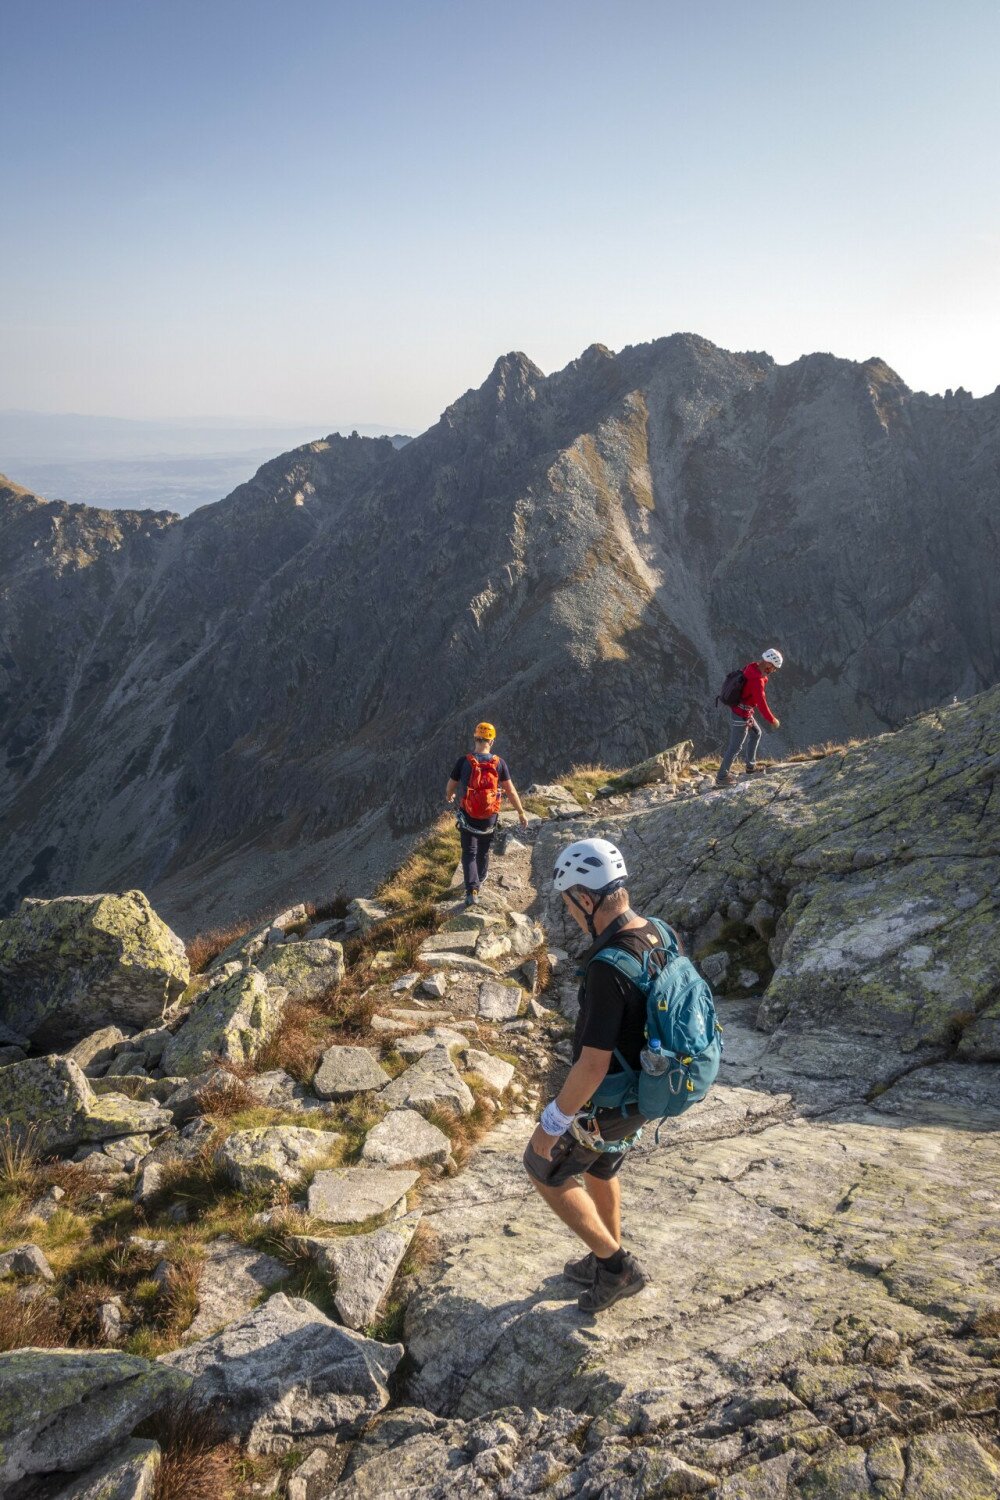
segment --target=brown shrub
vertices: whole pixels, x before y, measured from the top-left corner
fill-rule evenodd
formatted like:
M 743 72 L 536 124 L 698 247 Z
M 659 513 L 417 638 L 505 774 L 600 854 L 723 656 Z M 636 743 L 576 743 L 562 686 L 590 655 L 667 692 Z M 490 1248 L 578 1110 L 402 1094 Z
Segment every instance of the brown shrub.
M 256 1108 L 260 1102 L 245 1081 L 234 1071 L 227 1083 L 220 1082 L 212 1084 L 199 1095 L 199 1112 L 203 1115 L 209 1115 L 217 1119 L 226 1119 L 245 1110 Z
M 319 902 L 306 902 L 306 909 L 310 922 L 317 922 L 335 919 L 342 919 L 347 916 L 348 900 L 347 894 L 338 891 L 335 895 Z
M 322 1033 L 329 1026 L 322 1011 L 315 1005 L 303 1002 L 291 1002 L 286 1006 L 279 1028 L 256 1056 L 255 1071 L 264 1072 L 276 1069 L 283 1069 L 305 1085 L 311 1082 L 325 1044 Z
M 242 918 L 227 927 L 214 929 L 195 935 L 185 946 L 191 973 L 196 975 L 203 973 L 210 963 L 232 943 L 246 935 L 255 924 L 248 919 Z

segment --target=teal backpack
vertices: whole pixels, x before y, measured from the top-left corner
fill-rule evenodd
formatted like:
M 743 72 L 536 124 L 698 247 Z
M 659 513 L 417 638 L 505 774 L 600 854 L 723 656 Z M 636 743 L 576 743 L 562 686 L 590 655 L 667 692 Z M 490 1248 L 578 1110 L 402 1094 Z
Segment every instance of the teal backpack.
M 662 1074 L 654 1075 L 630 1067 L 618 1049 L 613 1052 L 621 1071 L 607 1076 L 592 1096 L 593 1109 L 635 1106 L 648 1121 L 677 1116 L 704 1098 L 719 1072 L 723 1043 L 711 989 L 689 960 L 680 953 L 675 935 L 665 923 L 652 919 L 663 943 L 649 950 L 641 959 L 612 945 L 599 951 L 592 961 L 608 962 L 638 987 L 647 997 L 646 1039 L 658 1038 L 670 1064 Z M 662 967 L 654 970 L 649 962 L 653 954 L 664 954 Z

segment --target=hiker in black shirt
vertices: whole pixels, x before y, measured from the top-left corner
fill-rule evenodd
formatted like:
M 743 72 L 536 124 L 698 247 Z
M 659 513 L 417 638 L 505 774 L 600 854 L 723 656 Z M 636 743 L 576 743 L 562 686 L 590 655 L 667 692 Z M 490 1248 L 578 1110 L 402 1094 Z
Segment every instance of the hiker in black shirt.
M 650 1279 L 635 1258 L 622 1247 L 619 1172 L 640 1131 L 644 1118 L 628 1105 L 587 1112 L 585 1107 L 601 1085 L 623 1071 L 614 1053 L 619 1052 L 629 1068 L 638 1070 L 645 1041 L 646 998 L 635 984 L 608 963 L 589 961 L 602 947 L 622 948 L 639 958 L 663 942 L 655 927 L 631 910 L 626 885 L 627 871 L 619 849 L 605 839 L 588 839 L 571 844 L 558 858 L 553 881 L 575 921 L 593 940 L 581 963 L 584 974 L 573 1046 L 573 1065 L 557 1097 L 547 1105 L 524 1153 L 524 1165 L 536 1189 L 557 1215 L 585 1242 L 589 1254 L 565 1265 L 565 1276 L 585 1286 L 578 1303 L 582 1311 L 597 1312 L 644 1289 Z
M 474 733 L 474 751 L 456 761 L 446 787 L 445 800 L 450 805 L 458 794 L 457 821 L 460 835 L 466 892 L 465 905 L 470 906 L 477 900 L 479 888 L 487 876 L 490 850 L 498 819 L 503 793 L 508 796 L 518 811 L 521 827 L 526 826 L 527 819 L 505 761 L 491 752 L 496 730 L 490 722 L 477 723 Z

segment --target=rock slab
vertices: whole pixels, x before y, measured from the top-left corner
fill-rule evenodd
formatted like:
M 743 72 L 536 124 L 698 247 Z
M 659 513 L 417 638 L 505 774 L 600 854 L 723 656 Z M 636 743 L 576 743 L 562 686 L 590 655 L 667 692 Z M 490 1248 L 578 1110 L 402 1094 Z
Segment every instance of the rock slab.
M 395 1277 L 421 1217 L 420 1213 L 413 1213 L 370 1233 L 331 1239 L 304 1238 L 300 1241 L 320 1268 L 329 1276 L 334 1284 L 334 1303 L 339 1316 L 347 1327 L 358 1330 L 369 1326 L 374 1320 L 379 1308 Z

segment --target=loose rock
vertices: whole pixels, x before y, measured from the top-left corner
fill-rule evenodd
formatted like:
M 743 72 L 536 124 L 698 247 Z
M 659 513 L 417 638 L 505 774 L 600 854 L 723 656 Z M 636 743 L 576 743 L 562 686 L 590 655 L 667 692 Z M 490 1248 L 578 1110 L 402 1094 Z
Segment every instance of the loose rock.
M 314 1217 L 333 1224 L 357 1224 L 388 1213 L 398 1216 L 405 1212 L 406 1194 L 418 1179 L 418 1173 L 411 1170 L 388 1170 L 370 1166 L 319 1171 L 308 1191 L 308 1212 Z
M 338 1133 L 292 1126 L 270 1126 L 233 1131 L 216 1152 L 216 1162 L 229 1181 L 243 1192 L 268 1192 L 283 1185 L 295 1186 L 306 1173 L 327 1159 L 341 1137 Z
M 184 1343 L 202 1339 L 245 1315 L 262 1296 L 287 1280 L 291 1273 L 287 1266 L 268 1255 L 240 1244 L 227 1236 L 221 1236 L 207 1245 L 199 1270 L 197 1314 L 184 1335 Z
M 162 1454 L 157 1443 L 146 1439 L 132 1439 L 117 1447 L 116 1451 L 75 1478 L 55 1495 L 52 1500 L 152 1500 Z
M 392 1108 L 402 1107 L 417 1110 L 424 1115 L 434 1108 L 442 1108 L 463 1116 L 471 1113 L 474 1106 L 474 1097 L 460 1076 L 445 1046 L 437 1046 L 426 1053 L 389 1084 L 382 1094 L 383 1101 Z
M 76 1471 L 96 1461 L 126 1438 L 139 1423 L 164 1407 L 183 1399 L 192 1384 L 189 1375 L 164 1365 L 115 1351 L 26 1349 L 0 1355 L 0 1485 L 9 1487 L 24 1476 Z
M 451 1155 L 451 1143 L 447 1135 L 413 1109 L 398 1109 L 392 1111 L 368 1133 L 362 1152 L 362 1161 L 382 1166 L 393 1167 L 411 1164 L 445 1163 Z
M 200 998 L 188 1018 L 168 1043 L 164 1051 L 162 1065 L 164 1072 L 177 1076 L 195 1076 L 215 1060 L 241 1065 L 251 1062 L 279 1027 L 285 1004 L 285 992 L 269 984 L 259 970 L 251 968 L 233 976 Z
M 41 1046 L 63 1046 L 105 1025 L 140 1027 L 158 1019 L 168 1004 L 181 995 L 191 976 L 183 942 L 160 920 L 141 891 L 129 891 L 120 895 L 74 896 L 45 900 L 25 899 L 16 915 L 0 920 L 0 1018 Z
M 325 1099 L 337 1099 L 349 1097 L 356 1093 L 382 1089 L 389 1081 L 389 1076 L 367 1048 L 336 1045 L 329 1048 L 324 1052 L 312 1085 L 316 1094 Z

